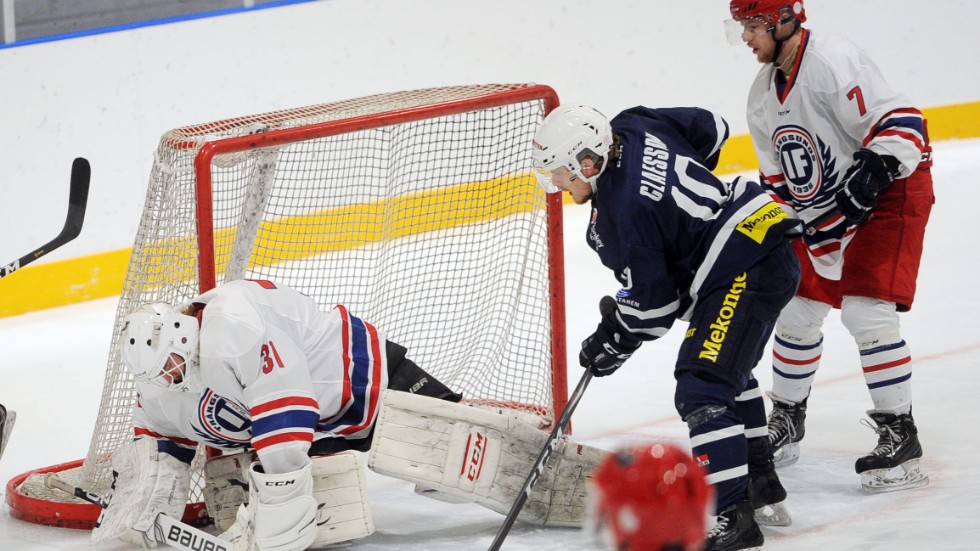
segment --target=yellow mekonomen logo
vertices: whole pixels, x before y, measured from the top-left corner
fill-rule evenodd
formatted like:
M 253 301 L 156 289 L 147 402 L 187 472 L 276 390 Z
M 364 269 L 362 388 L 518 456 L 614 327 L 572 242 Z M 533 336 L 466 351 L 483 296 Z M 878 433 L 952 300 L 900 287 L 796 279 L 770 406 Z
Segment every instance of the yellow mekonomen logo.
M 784 210 L 775 202 L 765 205 L 746 218 L 737 226 L 737 230 L 761 245 L 770 227 L 779 222 L 788 218 Z

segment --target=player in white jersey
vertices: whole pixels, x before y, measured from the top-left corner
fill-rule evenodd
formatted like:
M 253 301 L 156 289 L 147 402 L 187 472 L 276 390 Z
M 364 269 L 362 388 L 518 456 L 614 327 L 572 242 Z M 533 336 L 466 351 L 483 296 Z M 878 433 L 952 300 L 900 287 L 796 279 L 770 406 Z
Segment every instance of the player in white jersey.
M 731 27 L 763 65 L 750 89 L 746 113 L 764 184 L 780 200 L 791 205 L 805 222 L 817 224 L 816 231 L 796 245 L 803 269 L 799 292 L 778 318 L 773 353 L 773 409 L 769 419 L 770 440 L 779 464 L 792 464 L 798 457 L 808 397 L 822 355 L 822 326 L 830 308 L 841 308 L 841 319 L 857 343 L 863 372 L 874 407 L 868 412 L 878 436 L 878 446 L 854 465 L 868 491 L 884 491 L 925 485 L 928 480 L 917 465 L 922 452 L 912 414 L 910 351 L 900 332 L 898 313 L 911 309 L 926 225 L 934 199 L 931 175 L 931 151 L 924 117 L 906 98 L 891 89 L 872 60 L 848 39 L 811 32 L 801 26 L 806 18 L 802 0 L 730 1 Z
M 166 479 L 181 481 L 199 443 L 226 451 L 254 450 L 259 461 L 249 466 L 251 483 L 259 503 L 240 513 L 238 525 L 252 531 L 249 545 L 236 545 L 236 549 L 306 549 L 314 540 L 318 528 L 313 522 L 318 504 L 312 497 L 311 458 L 348 450 L 366 450 L 370 445 L 383 390 L 395 389 L 456 402 L 462 398 L 406 358 L 406 349 L 385 339 L 384 334 L 340 305 L 323 312 L 312 299 L 291 288 L 270 281 L 242 280 L 227 283 L 200 295 L 178 309 L 156 303 L 126 317 L 120 340 L 124 362 L 136 378 L 138 395 L 134 413 L 134 437 L 149 447 L 150 478 L 179 473 Z M 152 521 L 160 511 L 180 518 L 187 489 L 172 490 L 187 483 L 173 482 L 159 494 L 149 489 L 151 495 L 121 511 L 110 503 L 99 523 L 119 524 L 122 517 L 129 525 L 122 537 L 127 541 L 151 546 L 156 539 Z M 156 489 L 161 484 L 151 481 L 147 487 Z M 135 453 L 134 463 L 145 462 Z

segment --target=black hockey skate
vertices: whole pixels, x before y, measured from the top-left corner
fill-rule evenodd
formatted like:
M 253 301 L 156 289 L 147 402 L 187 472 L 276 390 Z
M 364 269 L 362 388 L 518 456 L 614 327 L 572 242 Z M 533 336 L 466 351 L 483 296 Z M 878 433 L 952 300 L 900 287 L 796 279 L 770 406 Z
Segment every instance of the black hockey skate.
M 749 501 L 744 501 L 728 508 L 717 517 L 716 525 L 709 531 L 705 544 L 704 551 L 756 551 L 761 550 L 765 538 L 753 517 L 753 508 Z
M 855 464 L 855 471 L 860 475 L 863 488 L 872 493 L 880 493 L 915 488 L 928 484 L 928 477 L 918 464 L 923 452 L 917 436 L 917 430 L 911 412 L 907 414 L 896 414 L 879 410 L 869 410 L 868 414 L 876 425 L 862 419 L 862 422 L 876 431 L 879 436 L 877 446 L 873 451 L 857 460 Z
M 777 468 L 794 464 L 799 459 L 799 442 L 803 439 L 805 432 L 805 420 L 807 405 L 807 397 L 798 403 L 791 402 L 775 396 L 770 392 L 766 392 L 774 404 L 768 420 L 769 443 L 773 454 L 774 463 Z
M 764 526 L 789 526 L 793 522 L 785 503 L 787 494 L 778 477 L 768 446 L 768 437 L 748 439 L 749 453 L 748 461 L 749 481 L 748 493 L 750 502 L 754 510 L 754 517 L 757 523 Z

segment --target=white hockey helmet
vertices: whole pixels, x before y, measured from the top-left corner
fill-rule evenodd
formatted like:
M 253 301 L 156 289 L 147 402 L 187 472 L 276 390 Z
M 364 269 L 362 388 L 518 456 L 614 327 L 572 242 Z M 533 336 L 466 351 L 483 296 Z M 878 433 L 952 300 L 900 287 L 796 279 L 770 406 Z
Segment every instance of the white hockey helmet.
M 190 377 L 189 368 L 196 360 L 199 335 L 199 325 L 196 318 L 181 313 L 167 303 L 149 303 L 140 307 L 137 311 L 126 316 L 120 337 L 120 343 L 124 364 L 138 381 L 147 382 L 172 390 L 185 390 Z M 180 381 L 172 382 L 172 376 L 165 376 L 165 367 L 172 354 L 176 354 L 183 359 L 184 370 Z
M 552 172 L 561 167 L 565 167 L 578 177 L 590 183 L 594 193 L 596 189 L 596 181 L 608 164 L 609 151 L 613 143 L 613 135 L 611 126 L 607 118 L 594 108 L 586 106 L 560 106 L 544 118 L 533 139 L 533 162 L 538 183 L 549 193 L 555 193 L 560 190 L 552 183 Z M 582 172 L 582 162 L 587 156 L 597 160 L 599 173 L 591 177 L 586 177 Z

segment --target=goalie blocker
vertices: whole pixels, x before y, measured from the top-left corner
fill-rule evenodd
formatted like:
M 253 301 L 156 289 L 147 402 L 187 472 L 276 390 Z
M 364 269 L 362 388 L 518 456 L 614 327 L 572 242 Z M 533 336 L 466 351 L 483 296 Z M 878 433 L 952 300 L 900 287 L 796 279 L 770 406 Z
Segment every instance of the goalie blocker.
M 388 389 L 384 394 L 367 465 L 375 472 L 416 483 L 420 494 L 440 499 L 447 495 L 455 502 L 474 502 L 502 514 L 507 514 L 521 490 L 539 454 L 548 441 L 548 435 L 519 417 Z M 592 473 L 608 452 L 568 441 L 561 441 L 517 519 L 530 523 L 553 526 L 581 526 L 587 515 L 588 494 Z

